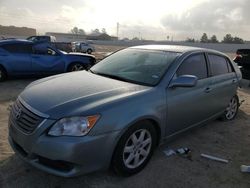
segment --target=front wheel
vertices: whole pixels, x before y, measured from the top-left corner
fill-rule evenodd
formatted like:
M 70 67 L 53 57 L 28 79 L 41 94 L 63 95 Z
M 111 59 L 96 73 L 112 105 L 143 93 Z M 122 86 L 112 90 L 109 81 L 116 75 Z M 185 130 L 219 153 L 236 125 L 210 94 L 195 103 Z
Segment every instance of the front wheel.
M 76 71 L 87 70 L 87 67 L 84 65 L 80 63 L 74 63 L 70 65 L 68 69 L 68 72 L 72 72 Z
M 87 52 L 89 54 L 90 54 L 94 51 L 92 49 L 88 49 Z
M 239 99 L 237 95 L 235 95 L 230 101 L 222 117 L 223 120 L 229 121 L 234 119 L 238 112 L 239 104 Z
M 140 123 L 127 130 L 121 138 L 117 146 L 114 154 L 112 163 L 114 171 L 119 174 L 125 176 L 129 176 L 139 172 L 144 168 L 150 159 L 153 153 L 154 149 L 156 145 L 156 132 L 154 127 L 151 123 L 147 121 L 144 121 Z

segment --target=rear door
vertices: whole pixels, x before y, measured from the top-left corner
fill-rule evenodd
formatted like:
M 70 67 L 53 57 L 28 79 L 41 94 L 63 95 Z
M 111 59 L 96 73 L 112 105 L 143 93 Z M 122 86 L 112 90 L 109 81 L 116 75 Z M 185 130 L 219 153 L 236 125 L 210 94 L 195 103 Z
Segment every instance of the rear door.
M 195 75 L 198 79 L 197 85 L 193 87 L 185 87 L 167 88 L 167 103 L 168 107 L 167 114 L 167 129 L 166 131 L 168 136 L 172 135 L 189 127 L 194 126 L 199 123 L 209 118 L 213 113 L 211 108 L 209 108 L 211 97 L 209 88 L 211 81 L 208 75 L 208 68 L 206 59 L 204 53 L 200 53 L 189 56 L 181 63 L 173 79 L 179 76 L 186 75 Z
M 2 45 L 2 49 L 6 50 L 9 53 L 6 53 L 5 60 L 14 74 L 29 74 L 31 71 L 31 61 L 32 45 L 30 44 L 17 43 L 15 44 L 8 44 Z
M 57 73 L 62 72 L 64 71 L 64 67 L 65 65 L 63 55 L 59 53 L 50 47 L 45 43 L 41 43 L 43 44 L 38 44 L 33 46 L 33 53 L 31 57 L 32 59 L 32 68 L 34 72 L 44 74 Z
M 226 57 L 221 55 L 209 53 L 210 54 L 207 54 L 209 60 L 211 79 L 211 93 L 213 97 L 211 99 L 211 107 L 215 113 L 223 112 L 226 108 L 233 96 L 236 95 L 237 88 L 238 86 L 238 82 L 236 77 L 235 70 L 234 70 L 230 60 Z

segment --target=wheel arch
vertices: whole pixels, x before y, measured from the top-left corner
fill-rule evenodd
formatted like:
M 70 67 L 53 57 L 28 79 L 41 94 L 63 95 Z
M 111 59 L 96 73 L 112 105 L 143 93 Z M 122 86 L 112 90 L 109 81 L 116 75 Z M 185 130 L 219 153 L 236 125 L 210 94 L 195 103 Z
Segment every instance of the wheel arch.
M 112 156 L 112 160 L 111 161 L 113 160 L 113 156 L 116 149 L 121 138 L 129 129 L 137 124 L 141 123 L 145 121 L 150 122 L 154 127 L 156 131 L 157 138 L 156 142 L 156 146 L 159 146 L 161 142 L 162 131 L 160 125 L 159 121 L 154 118 L 150 116 L 151 117 L 145 117 L 137 119 L 131 122 L 129 125 L 122 129 L 122 130 L 116 140 L 115 146 L 113 150 Z
M 114 156 L 117 149 L 120 141 L 123 135 L 131 128 L 137 124 L 147 121 L 148 123 L 149 121 L 151 125 L 152 124 L 156 131 L 156 147 L 159 146 L 161 139 L 161 135 L 162 133 L 159 121 L 152 117 L 143 117 L 131 122 L 130 124 L 123 129 L 117 138 L 111 156 L 109 164 L 109 168 L 113 168 L 112 165 L 112 164 L 114 160 Z
M 1 64 L 0 63 L 0 68 L 2 68 L 6 75 L 7 77 L 8 75 L 8 73 L 6 68 Z

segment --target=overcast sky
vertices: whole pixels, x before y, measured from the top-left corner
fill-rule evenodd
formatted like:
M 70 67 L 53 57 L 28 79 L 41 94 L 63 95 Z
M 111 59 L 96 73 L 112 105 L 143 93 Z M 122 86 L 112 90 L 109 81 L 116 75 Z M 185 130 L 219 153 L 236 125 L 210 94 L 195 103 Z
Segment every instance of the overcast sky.
M 23 26 L 35 28 L 39 34 L 44 34 L 44 32 L 68 32 L 75 26 L 84 29 L 87 33 L 96 28 L 100 29 L 105 28 L 109 34 L 116 35 L 116 26 L 118 21 L 120 25 L 119 32 L 119 38 L 129 37 L 127 38 L 140 37 L 145 39 L 162 40 L 166 40 L 168 36 L 177 40 L 183 40 L 188 37 L 198 39 L 200 39 L 201 35 L 205 32 L 211 37 L 214 33 L 220 39 L 228 33 L 239 36 L 246 40 L 250 40 L 250 0 L 147 0 L 55 0 L 0 0 L 0 25 L 8 25 Z

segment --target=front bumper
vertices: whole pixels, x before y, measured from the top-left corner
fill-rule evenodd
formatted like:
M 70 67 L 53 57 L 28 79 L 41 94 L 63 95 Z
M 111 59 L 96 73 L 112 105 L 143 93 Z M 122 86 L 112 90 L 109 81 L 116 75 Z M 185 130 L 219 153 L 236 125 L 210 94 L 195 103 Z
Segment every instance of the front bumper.
M 29 135 L 25 134 L 14 126 L 10 124 L 9 127 L 9 142 L 15 152 L 24 160 L 33 166 L 44 171 L 58 176 L 71 177 L 92 172 L 99 170 L 103 170 L 109 167 L 114 149 L 118 140 L 119 131 L 109 133 L 101 135 L 91 136 L 92 135 L 81 137 L 72 137 L 66 136 L 56 137 L 48 136 L 46 133 L 48 129 L 52 124 L 52 120 L 44 120 L 42 123 L 33 134 Z

